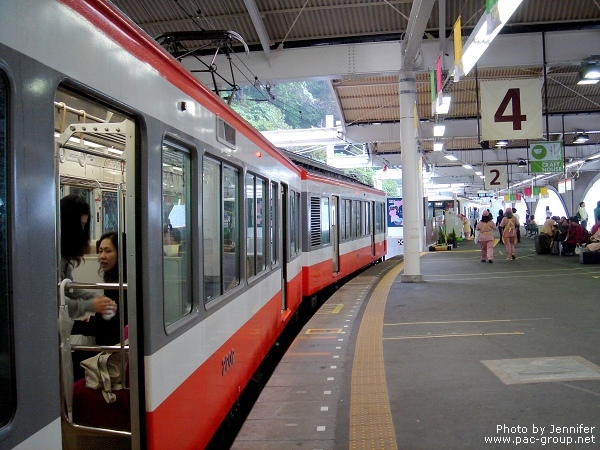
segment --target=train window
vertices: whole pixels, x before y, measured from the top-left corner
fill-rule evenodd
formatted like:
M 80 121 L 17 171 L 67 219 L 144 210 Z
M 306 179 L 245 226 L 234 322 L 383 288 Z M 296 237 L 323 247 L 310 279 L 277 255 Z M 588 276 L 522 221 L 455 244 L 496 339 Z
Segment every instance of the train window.
M 359 205 L 360 207 L 360 201 L 356 200 L 355 200 L 351 203 L 353 203 L 352 207 L 353 217 L 353 230 L 352 236 L 355 237 L 359 237 L 360 235 L 360 210 Z
M 192 248 L 191 233 L 191 172 L 190 156 L 187 150 L 165 142 L 162 149 L 162 206 L 163 228 L 163 263 L 164 315 L 165 325 L 169 325 L 191 312 L 192 308 L 191 281 L 191 258 L 190 249 Z
M 290 224 L 290 256 L 294 256 L 300 252 L 300 215 L 299 211 L 300 205 L 300 193 L 295 192 L 290 190 L 289 196 Z
M 267 193 L 267 181 L 260 177 L 250 174 L 246 174 L 246 199 L 247 245 L 247 275 L 252 276 L 257 274 L 266 269 L 266 244 L 265 227 L 263 226 L 264 210 L 264 197 Z
M 8 170 L 9 165 L 7 161 L 8 155 L 7 140 L 9 116 L 8 105 L 8 85 L 4 76 L 0 72 L 0 400 L 0 427 L 6 426 L 14 411 L 14 385 L 11 351 L 12 346 L 9 316 L 9 304 L 8 231 L 7 208 Z
M 240 241 L 239 217 L 240 203 L 239 171 L 218 161 L 205 157 L 203 164 L 203 213 L 204 277 L 204 301 L 207 303 L 240 283 L 239 245 Z
M 351 200 L 345 198 L 344 203 L 344 217 L 345 227 L 344 225 L 345 230 L 344 239 L 349 240 L 352 236 L 352 215 Z
M 102 191 L 102 210 L 103 214 L 102 231 L 104 233 L 108 231 L 118 229 L 117 216 L 118 218 L 117 192 L 113 191 Z
M 329 198 L 325 197 L 321 197 L 321 221 L 320 225 L 321 237 L 321 243 L 326 244 L 330 243 L 330 217 Z
M 269 210 L 270 224 L 270 245 L 271 265 L 275 265 L 278 261 L 277 246 L 278 215 L 279 207 L 278 208 L 279 197 L 278 195 L 279 191 L 277 183 L 273 182 L 271 184 L 270 211 Z
M 365 202 L 365 232 L 366 236 L 371 234 L 372 222 L 372 203 L 370 202 Z
M 223 143 L 228 145 L 230 147 L 235 148 L 236 144 L 236 129 L 220 118 L 217 118 L 217 140 Z
M 384 209 L 384 204 L 379 202 L 378 201 L 375 205 L 375 231 L 379 233 L 383 232 L 384 230 L 384 217 L 383 213 Z

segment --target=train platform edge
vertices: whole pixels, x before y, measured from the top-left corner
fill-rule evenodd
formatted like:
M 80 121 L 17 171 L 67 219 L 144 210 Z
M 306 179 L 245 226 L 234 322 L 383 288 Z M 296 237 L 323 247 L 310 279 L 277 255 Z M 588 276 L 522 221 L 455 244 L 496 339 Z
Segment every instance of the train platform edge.
M 503 245 L 496 245 L 494 264 L 481 264 L 478 246 L 469 240 L 452 251 L 425 253 L 420 257 L 424 283 L 401 283 L 402 257 L 394 257 L 368 269 L 341 287 L 319 310 L 297 336 L 264 389 L 232 446 L 235 450 L 308 448 L 317 450 L 366 448 L 389 449 L 455 449 L 510 448 L 525 444 L 530 448 L 594 448 L 600 437 L 600 355 L 597 344 L 600 340 L 600 303 L 597 298 L 600 267 L 580 264 L 578 258 L 535 254 L 532 238 L 524 237 L 516 249 L 517 260 L 507 260 Z

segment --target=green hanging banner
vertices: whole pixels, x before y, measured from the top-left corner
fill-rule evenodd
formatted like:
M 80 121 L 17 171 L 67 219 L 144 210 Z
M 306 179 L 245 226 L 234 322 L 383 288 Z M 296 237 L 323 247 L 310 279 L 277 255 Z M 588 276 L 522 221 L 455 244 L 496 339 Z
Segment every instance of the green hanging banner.
M 530 172 L 533 173 L 560 173 L 564 171 L 564 158 L 563 145 L 562 141 L 548 142 L 544 141 L 542 142 L 531 142 L 529 148 Z

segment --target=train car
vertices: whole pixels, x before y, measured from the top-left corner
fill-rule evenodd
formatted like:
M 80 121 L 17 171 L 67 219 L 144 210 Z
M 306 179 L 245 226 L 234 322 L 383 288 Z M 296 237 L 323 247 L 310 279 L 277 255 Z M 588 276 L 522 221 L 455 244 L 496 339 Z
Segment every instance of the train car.
M 0 449 L 141 449 L 204 448 L 307 295 L 334 282 L 336 273 L 346 274 L 383 256 L 384 248 L 377 223 L 380 193 L 348 182 L 338 183 L 308 173 L 278 150 L 109 3 L 102 0 L 7 0 L 0 3 Z M 60 281 L 61 241 L 60 199 L 69 194 L 77 194 L 89 203 L 92 241 L 111 230 L 120 232 L 119 283 L 105 284 L 98 276 L 97 256 L 90 252 L 73 272 L 73 280 Z M 118 289 L 121 341 L 112 346 L 101 346 L 69 336 L 70 319 L 59 306 L 63 290 L 79 287 L 97 291 Z M 74 349 L 94 355 L 100 350 L 121 355 L 126 380 L 114 403 L 107 404 L 102 394 L 73 379 L 70 352 Z M 303 242 L 315 233 L 309 227 L 307 207 L 318 197 L 321 209 L 320 232 L 327 234 L 323 215 L 330 217 L 330 239 L 337 235 L 340 243 L 327 251 L 339 251 L 338 271 L 331 267 L 331 278 L 312 275 L 329 256 L 318 252 L 327 246 L 322 238 L 319 246 Z M 345 201 L 358 202 L 356 211 L 371 211 L 361 219 L 350 219 L 361 233 L 348 238 L 334 227 L 345 216 L 339 211 Z
M 340 171 L 313 160 L 294 154 L 286 154 L 290 159 L 304 170 L 302 174 L 302 217 L 306 217 L 303 232 L 303 249 L 302 281 L 303 297 L 312 299 L 328 287 L 343 280 L 360 269 L 383 259 L 387 251 L 385 212 L 385 194 L 381 191 L 358 182 Z

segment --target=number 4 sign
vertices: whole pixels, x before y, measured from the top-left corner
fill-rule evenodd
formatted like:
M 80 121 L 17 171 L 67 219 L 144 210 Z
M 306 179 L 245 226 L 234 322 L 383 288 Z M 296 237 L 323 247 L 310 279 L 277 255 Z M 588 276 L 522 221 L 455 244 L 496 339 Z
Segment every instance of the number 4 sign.
M 514 80 L 484 81 L 480 82 L 481 100 L 482 135 L 483 140 L 518 139 L 541 139 L 543 134 L 542 111 L 541 82 L 537 79 L 529 80 Z
M 500 189 L 508 187 L 507 172 L 507 167 L 504 165 L 492 166 L 486 165 L 484 167 L 485 185 L 487 189 Z

